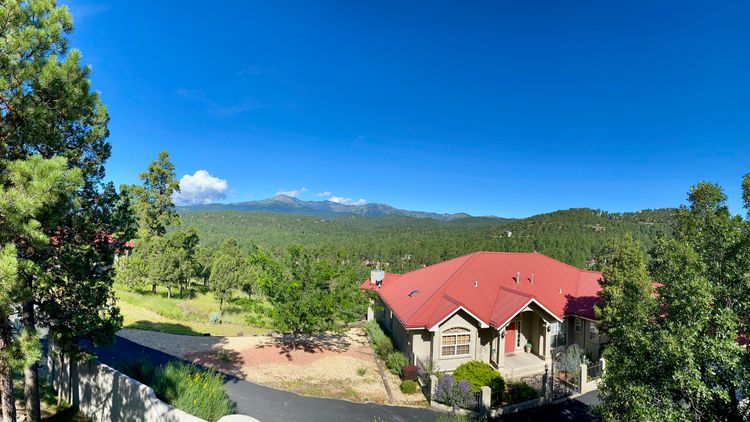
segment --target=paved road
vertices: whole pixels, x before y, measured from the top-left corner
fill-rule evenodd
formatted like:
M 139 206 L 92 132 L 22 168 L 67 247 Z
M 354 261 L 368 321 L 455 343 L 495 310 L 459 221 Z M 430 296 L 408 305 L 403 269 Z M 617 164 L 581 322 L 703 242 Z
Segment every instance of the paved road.
M 394 421 L 435 421 L 440 413 L 427 409 L 384 405 L 355 403 L 342 400 L 308 397 L 259 385 L 227 375 L 226 387 L 229 398 L 236 404 L 235 413 L 250 415 L 264 422 L 289 421 L 311 422 L 324 421 L 328 422 L 345 421 L 389 422 Z M 113 345 L 95 348 L 99 361 L 112 366 L 119 361 L 142 358 L 147 359 L 158 365 L 177 358 L 117 336 Z M 520 413 L 509 417 L 502 418 L 501 421 L 545 421 L 554 420 L 565 421 L 592 420 L 588 412 L 588 405 L 578 401 L 571 401 L 562 404 Z

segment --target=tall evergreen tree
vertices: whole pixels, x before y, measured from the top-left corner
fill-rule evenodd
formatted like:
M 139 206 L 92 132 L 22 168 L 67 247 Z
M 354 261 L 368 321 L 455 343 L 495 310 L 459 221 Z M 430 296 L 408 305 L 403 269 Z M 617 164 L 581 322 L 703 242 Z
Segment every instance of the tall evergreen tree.
M 139 219 L 139 237 L 144 240 L 154 236 L 165 236 L 169 224 L 179 224 L 179 217 L 172 199 L 173 194 L 179 191 L 179 183 L 175 180 L 176 176 L 173 163 L 171 162 L 167 151 L 161 151 L 156 159 L 149 164 L 147 171 L 141 173 L 139 177 L 143 181 L 143 186 L 134 186 L 128 187 L 136 198 L 135 209 Z
M 81 172 L 76 169 L 70 170 L 66 169 L 66 160 L 60 157 L 47 160 L 38 155 L 25 159 L 2 163 L 5 170 L 0 178 L 0 391 L 5 422 L 15 420 L 15 405 L 11 371 L 22 363 L 24 368 L 30 366 L 38 357 L 38 344 L 34 331 L 26 329 L 20 340 L 14 340 L 8 318 L 20 301 L 25 299 L 29 294 L 22 269 L 27 273 L 38 273 L 42 271 L 37 263 L 26 258 L 30 253 L 20 251 L 45 247 L 49 242 L 49 237 L 44 234 L 41 224 L 38 218 L 62 197 L 69 197 L 81 182 Z
M 23 295 L 23 324 L 27 331 L 34 332 L 39 321 L 53 328 L 65 323 L 63 314 L 57 312 L 59 304 L 76 309 L 78 300 L 96 298 L 98 303 L 88 302 L 98 311 L 88 313 L 83 319 L 89 320 L 64 333 L 71 336 L 85 335 L 87 329 L 107 320 L 109 326 L 117 326 L 118 316 L 108 311 L 112 297 L 108 269 L 111 264 L 112 256 L 127 231 L 127 207 L 121 209 L 119 196 L 112 186 L 103 186 L 104 164 L 110 154 L 107 126 L 109 117 L 97 94 L 91 91 L 89 76 L 90 69 L 80 64 L 81 52 L 68 49 L 68 38 L 72 28 L 72 19 L 66 7 L 57 7 L 51 0 L 8 0 L 0 3 L 0 104 L 0 161 L 24 160 L 36 154 L 48 159 L 58 156 L 65 157 L 68 168 L 80 170 L 84 184 L 75 194 L 75 199 L 63 198 L 37 217 L 41 231 L 55 241 L 45 246 L 18 249 L 19 258 L 37 265 L 23 265 L 17 268 L 25 284 Z M 29 420 L 40 420 L 37 365 L 32 365 L 25 369 L 25 391 Z M 83 297 L 74 291 L 90 289 L 101 293 Z M 99 331 L 103 338 L 114 331 Z

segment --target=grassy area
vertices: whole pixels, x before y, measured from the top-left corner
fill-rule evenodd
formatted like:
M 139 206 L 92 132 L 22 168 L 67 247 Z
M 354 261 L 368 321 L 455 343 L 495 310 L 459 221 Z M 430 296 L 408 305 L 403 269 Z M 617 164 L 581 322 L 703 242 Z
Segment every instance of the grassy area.
M 169 300 L 166 288 L 158 287 L 155 295 L 148 290 L 130 290 L 126 286 L 116 285 L 115 288 L 118 304 L 124 316 L 124 327 L 186 335 L 202 335 L 206 333 L 219 336 L 230 336 L 260 334 L 267 333 L 271 325 L 270 315 L 271 305 L 261 300 L 250 300 L 238 297 L 226 306 L 224 315 L 220 324 L 209 323 L 209 315 L 218 312 L 218 306 L 211 293 L 198 288 L 192 289 L 181 298 L 175 293 Z

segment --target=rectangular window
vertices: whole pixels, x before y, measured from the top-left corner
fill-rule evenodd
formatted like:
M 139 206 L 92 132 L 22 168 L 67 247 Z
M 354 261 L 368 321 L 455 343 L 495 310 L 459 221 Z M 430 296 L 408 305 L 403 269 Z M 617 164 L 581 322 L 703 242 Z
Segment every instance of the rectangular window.
M 567 325 L 565 323 L 555 322 L 550 324 L 550 329 L 549 331 L 551 339 L 551 347 L 556 347 L 563 346 L 567 344 L 566 333 L 566 329 Z
M 592 341 L 596 339 L 598 335 L 598 329 L 595 324 L 591 323 L 590 322 L 589 329 L 589 340 L 593 340 Z
M 467 330 L 462 328 L 452 328 L 445 331 L 441 337 L 441 356 L 446 357 L 464 356 L 470 354 L 471 333 Z
M 517 349 L 521 347 L 521 323 L 521 319 L 516 320 L 516 347 Z
M 582 331 L 582 321 L 580 318 L 576 318 L 575 321 L 575 332 L 580 334 Z

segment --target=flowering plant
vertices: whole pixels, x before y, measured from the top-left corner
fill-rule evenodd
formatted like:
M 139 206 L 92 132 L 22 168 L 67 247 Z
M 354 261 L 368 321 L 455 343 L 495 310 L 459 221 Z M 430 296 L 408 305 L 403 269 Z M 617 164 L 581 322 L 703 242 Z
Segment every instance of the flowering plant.
M 454 415 L 457 407 L 473 408 L 476 404 L 471 384 L 467 380 L 456 381 L 453 376 L 449 374 L 445 374 L 438 380 L 438 384 L 436 388 L 436 400 L 451 407 L 451 414 Z

